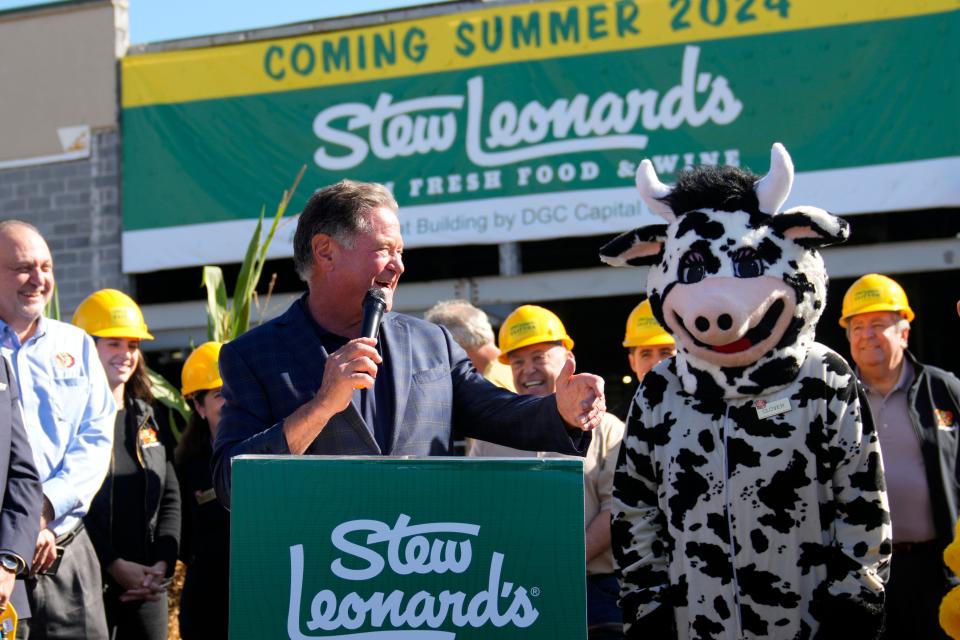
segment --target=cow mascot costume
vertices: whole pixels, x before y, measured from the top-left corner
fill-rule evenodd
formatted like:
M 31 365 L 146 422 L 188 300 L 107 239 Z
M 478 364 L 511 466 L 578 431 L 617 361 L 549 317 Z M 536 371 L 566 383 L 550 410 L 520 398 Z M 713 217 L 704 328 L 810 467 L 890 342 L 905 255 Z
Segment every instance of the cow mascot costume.
M 846 361 L 813 338 L 826 298 L 827 273 L 817 248 L 846 240 L 849 225 L 821 209 L 804 206 L 780 212 L 794 181 L 792 161 L 782 145 L 774 144 L 770 172 L 762 178 L 735 167 L 701 167 L 681 173 L 672 188 L 660 182 L 647 159 L 639 167 L 636 183 L 647 206 L 667 221 L 622 234 L 601 249 L 602 260 L 615 266 L 650 265 L 646 287 L 655 317 L 676 338 L 678 354 L 649 372 L 632 403 L 615 478 L 613 545 L 621 585 L 621 603 L 629 638 L 756 639 L 875 638 L 882 624 L 883 590 L 891 553 L 891 531 L 879 447 L 861 387 Z

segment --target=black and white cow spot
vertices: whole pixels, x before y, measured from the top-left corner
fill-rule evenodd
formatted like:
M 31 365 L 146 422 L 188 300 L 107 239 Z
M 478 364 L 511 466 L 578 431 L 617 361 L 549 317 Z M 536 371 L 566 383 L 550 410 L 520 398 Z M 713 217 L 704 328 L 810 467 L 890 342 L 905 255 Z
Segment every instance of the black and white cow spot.
M 853 572 L 857 571 L 860 566 L 855 560 L 844 554 L 842 550 L 834 546 L 814 543 L 802 543 L 800 547 L 800 555 L 797 563 L 804 573 L 816 566 L 823 566 L 826 570 L 826 584 L 841 581 Z
M 874 492 L 879 491 L 885 488 L 885 480 L 882 467 L 881 457 L 879 452 L 871 452 L 868 456 L 867 468 L 862 471 L 851 474 L 850 481 L 852 487 L 859 490 L 869 492 Z
M 731 613 L 729 608 L 725 600 L 719 596 L 714 599 L 714 611 L 719 615 L 721 620 L 727 620 L 731 618 Z
M 685 547 L 686 555 L 695 561 L 699 561 L 699 571 L 707 576 L 719 579 L 723 585 L 732 582 L 733 572 L 728 553 L 726 547 L 714 544 L 690 542 Z
M 768 550 L 769 546 L 769 540 L 760 528 L 751 529 L 750 536 L 752 546 L 755 552 L 762 554 Z
M 676 233 L 676 237 L 681 238 L 691 231 L 698 237 L 713 240 L 721 238 L 724 234 L 725 228 L 722 223 L 712 219 L 705 213 L 701 211 L 691 211 L 684 215 L 680 221 Z
M 746 604 L 742 604 L 740 608 L 741 618 L 741 623 L 745 632 L 759 636 L 768 636 L 768 624 L 766 620 L 751 607 Z
M 762 514 L 757 521 L 782 533 L 787 533 L 797 523 L 793 514 L 798 507 L 801 500 L 797 490 L 810 484 L 811 480 L 807 471 L 807 460 L 799 451 L 795 451 L 793 458 L 786 468 L 774 473 L 768 484 L 757 491 L 757 496 L 770 513 Z
M 756 564 L 750 564 L 738 569 L 737 574 L 738 583 L 744 595 L 758 604 L 782 608 L 793 608 L 797 607 L 801 599 L 799 594 L 785 587 L 780 576 L 772 572 L 757 569 Z
M 652 371 L 645 376 L 641 387 L 644 400 L 650 408 L 654 409 L 662 403 L 665 391 L 667 387 L 667 380 L 661 375 L 656 372 Z
M 681 530 L 686 513 L 693 509 L 710 487 L 707 481 L 696 469 L 696 467 L 705 465 L 707 461 L 704 457 L 694 453 L 687 449 L 682 449 L 674 462 L 681 469 L 675 475 L 672 484 L 674 492 L 669 501 L 671 525 Z
M 698 435 L 698 442 L 705 453 L 709 453 L 713 452 L 715 448 L 714 437 L 712 431 L 709 429 L 702 429 Z
M 878 501 L 872 500 L 868 500 L 862 497 L 858 497 L 845 504 L 843 508 L 843 521 L 849 524 L 862 526 L 868 531 L 890 523 L 890 517 L 889 513 Z
M 716 513 L 709 513 L 707 516 L 707 526 L 721 541 L 728 544 L 730 543 L 729 528 L 727 519 L 724 514 Z
M 695 634 L 696 640 L 714 640 L 720 638 L 724 630 L 724 626 L 719 622 L 712 620 L 705 615 L 699 613 L 694 619 L 691 626 Z
M 752 468 L 760 467 L 761 461 L 761 454 L 746 440 L 739 437 L 732 437 L 727 440 L 727 450 L 729 474 L 732 475 L 736 472 L 738 467 L 742 466 Z

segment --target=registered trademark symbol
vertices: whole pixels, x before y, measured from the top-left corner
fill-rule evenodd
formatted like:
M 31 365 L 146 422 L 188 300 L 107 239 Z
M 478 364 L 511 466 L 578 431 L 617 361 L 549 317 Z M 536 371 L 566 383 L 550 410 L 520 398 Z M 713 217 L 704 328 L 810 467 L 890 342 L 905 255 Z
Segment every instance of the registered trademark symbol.
M 531 588 L 530 593 L 533 597 L 539 597 L 541 593 L 541 589 L 540 588 L 535 586 Z

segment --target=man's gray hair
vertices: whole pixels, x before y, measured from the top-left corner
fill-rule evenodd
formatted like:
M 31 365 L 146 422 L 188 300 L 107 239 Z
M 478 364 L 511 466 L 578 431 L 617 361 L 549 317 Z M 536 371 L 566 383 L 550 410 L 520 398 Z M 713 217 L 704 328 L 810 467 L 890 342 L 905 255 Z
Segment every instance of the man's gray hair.
M 425 312 L 424 319 L 430 322 L 444 326 L 450 331 L 455 341 L 463 348 L 468 351 L 475 349 L 494 342 L 493 329 L 485 312 L 463 299 L 453 299 L 439 302 Z
M 304 282 L 308 282 L 313 267 L 312 240 L 316 234 L 326 234 L 338 243 L 353 248 L 358 234 L 368 232 L 370 228 L 366 213 L 383 206 L 397 212 L 398 206 L 391 192 L 382 184 L 343 180 L 317 191 L 311 196 L 300 215 L 293 241 L 295 271 Z

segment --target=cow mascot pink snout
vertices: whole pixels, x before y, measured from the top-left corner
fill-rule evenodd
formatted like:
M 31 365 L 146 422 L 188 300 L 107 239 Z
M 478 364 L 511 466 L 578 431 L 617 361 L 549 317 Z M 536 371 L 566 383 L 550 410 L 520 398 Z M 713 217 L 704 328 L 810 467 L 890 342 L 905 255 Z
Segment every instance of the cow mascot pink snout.
M 677 341 L 678 353 L 647 374 L 632 403 L 615 479 L 612 537 L 628 637 L 685 638 L 828 638 L 875 638 L 882 620 L 883 584 L 889 563 L 891 530 L 878 443 L 857 378 L 843 358 L 813 339 L 826 298 L 827 276 L 818 248 L 847 239 L 848 223 L 819 208 L 806 206 L 780 211 L 792 188 L 793 164 L 783 145 L 773 144 L 770 171 L 764 178 L 733 167 L 700 167 L 680 173 L 675 186 L 662 184 L 648 159 L 641 162 L 636 183 L 646 205 L 666 221 L 624 233 L 601 248 L 601 260 L 615 266 L 648 266 L 647 291 L 655 317 Z

